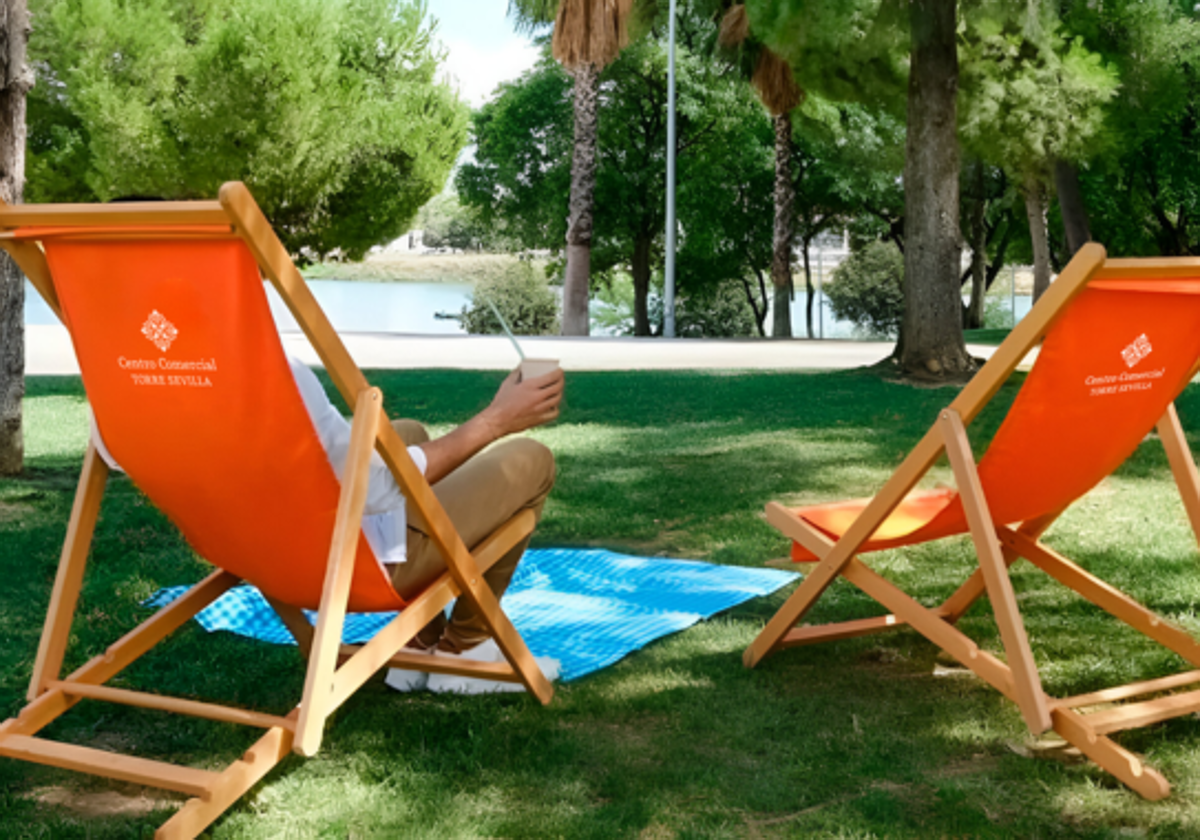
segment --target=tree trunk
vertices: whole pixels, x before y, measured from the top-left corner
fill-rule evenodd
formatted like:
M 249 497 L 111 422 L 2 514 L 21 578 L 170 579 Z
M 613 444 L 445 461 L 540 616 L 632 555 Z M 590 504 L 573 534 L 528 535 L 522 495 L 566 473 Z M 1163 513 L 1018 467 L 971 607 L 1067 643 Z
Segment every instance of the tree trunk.
M 0 91 L 0 198 L 9 203 L 20 203 L 23 189 L 26 133 L 26 93 L 32 84 L 32 75 L 25 61 L 29 29 L 26 0 L 3 0 L 0 7 L 0 58 L 4 63 L 0 77 L 4 85 Z M 7 254 L 0 254 L 0 474 L 11 475 L 21 472 L 23 465 L 22 401 L 24 394 L 24 277 Z
M 742 283 L 749 304 L 753 311 L 757 330 L 760 337 L 766 337 L 764 325 L 770 298 L 769 298 L 763 273 L 755 267 L 753 273 L 757 282 L 757 295 L 746 275 L 742 277 Z
M 972 257 L 971 262 L 971 291 L 970 304 L 966 314 L 965 327 L 969 329 L 981 329 L 984 325 L 986 288 L 987 246 L 987 233 L 985 221 L 986 203 L 985 167 L 982 161 L 976 160 L 971 167 L 973 178 L 972 190 L 974 194 L 970 198 L 970 229 Z
M 1074 255 L 1083 245 L 1092 240 L 1088 217 L 1079 182 L 1078 169 L 1073 163 L 1060 160 L 1055 163 L 1055 181 L 1069 257 Z
M 652 336 L 648 307 L 648 299 L 651 276 L 651 249 L 653 237 L 644 233 L 640 233 L 635 237 L 633 258 L 631 264 L 634 293 L 634 336 Z
M 896 356 L 904 373 L 924 377 L 959 377 L 975 368 L 963 341 L 960 271 L 961 251 L 959 224 L 959 151 L 956 132 L 957 53 L 955 4 L 937 0 L 911 0 L 912 55 L 909 84 L 905 173 L 905 308 Z
M 792 338 L 790 299 L 792 287 L 791 262 L 794 221 L 794 187 L 791 177 L 792 124 L 789 112 L 773 117 L 775 132 L 775 186 L 774 190 L 775 208 L 772 271 L 772 280 L 774 288 L 774 311 L 772 337 L 777 338 Z
M 1047 210 L 1047 199 L 1044 185 L 1035 178 L 1030 177 L 1026 179 L 1022 186 L 1032 245 L 1034 266 L 1033 303 L 1037 301 L 1050 285 L 1050 262 L 1046 214 Z
M 810 243 L 809 239 L 804 239 L 802 247 L 807 298 L 806 303 L 806 322 L 807 336 L 810 340 L 815 338 L 814 323 L 815 290 L 812 278 L 810 259 Z
M 563 298 L 562 335 L 588 336 L 590 322 L 588 313 L 590 266 L 597 159 L 597 109 L 599 68 L 591 64 L 582 64 L 574 72 L 574 144 L 572 165 Z

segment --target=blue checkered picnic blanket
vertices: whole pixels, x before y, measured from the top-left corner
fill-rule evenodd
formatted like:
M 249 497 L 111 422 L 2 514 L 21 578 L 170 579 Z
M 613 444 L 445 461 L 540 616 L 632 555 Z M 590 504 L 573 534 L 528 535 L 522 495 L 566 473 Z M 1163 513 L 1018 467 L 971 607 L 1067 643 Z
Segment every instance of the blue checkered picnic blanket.
M 685 628 L 716 613 L 774 591 L 799 577 L 794 573 L 780 570 L 737 567 L 657 557 L 634 557 L 596 549 L 531 549 L 525 554 L 501 603 L 534 655 L 559 659 L 563 681 L 573 680 L 607 666 L 656 639 Z M 207 631 L 225 630 L 271 643 L 294 644 L 294 640 L 260 593 L 253 586 L 239 586 L 224 594 L 195 617 Z M 347 644 L 366 642 L 396 614 L 348 614 L 343 637 Z M 159 590 L 146 604 L 160 607 L 184 593 L 188 587 L 180 586 Z

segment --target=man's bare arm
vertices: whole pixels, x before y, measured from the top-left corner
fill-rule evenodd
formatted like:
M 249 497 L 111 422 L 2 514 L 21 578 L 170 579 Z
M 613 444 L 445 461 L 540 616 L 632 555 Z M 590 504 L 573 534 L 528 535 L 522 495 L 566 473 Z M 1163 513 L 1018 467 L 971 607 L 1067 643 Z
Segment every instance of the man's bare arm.
M 472 418 L 446 435 L 420 445 L 427 458 L 425 475 L 431 485 L 443 478 L 489 444 L 505 436 L 552 421 L 558 416 L 564 385 L 564 375 L 560 369 L 536 378 L 519 381 L 516 370 L 504 380 L 489 406 Z

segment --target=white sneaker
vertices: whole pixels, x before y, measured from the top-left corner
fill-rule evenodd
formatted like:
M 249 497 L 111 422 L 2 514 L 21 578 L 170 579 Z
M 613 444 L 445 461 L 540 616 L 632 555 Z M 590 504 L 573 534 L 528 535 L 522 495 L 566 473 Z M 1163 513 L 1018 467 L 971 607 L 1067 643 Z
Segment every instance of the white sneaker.
M 428 677 L 427 687 L 431 692 L 442 693 L 477 694 L 517 692 L 525 692 L 525 686 L 518 682 L 512 682 L 445 674 L 433 674 Z M 439 656 L 446 656 L 474 662 L 502 662 L 506 661 L 496 642 L 490 638 L 484 642 L 459 654 L 438 653 Z M 558 677 L 561 666 L 559 660 L 548 657 L 536 657 L 535 662 L 547 679 L 552 681 Z
M 390 668 L 385 677 L 385 684 L 396 691 L 403 692 L 410 692 L 419 691 L 426 688 L 430 676 L 427 672 L 398 668 Z M 405 648 L 405 652 L 423 655 L 432 655 L 434 649 L 421 649 Z

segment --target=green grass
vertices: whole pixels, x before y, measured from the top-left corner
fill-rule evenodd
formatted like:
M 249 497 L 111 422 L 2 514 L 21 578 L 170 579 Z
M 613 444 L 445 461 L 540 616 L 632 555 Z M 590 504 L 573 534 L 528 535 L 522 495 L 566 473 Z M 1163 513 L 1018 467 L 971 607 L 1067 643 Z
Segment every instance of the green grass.
M 1171 799 L 1147 804 L 1088 763 L 1066 764 L 1022 756 L 1028 738 L 1016 708 L 973 677 L 934 676 L 935 648 L 910 631 L 785 651 L 747 672 L 740 653 L 788 593 L 781 591 L 658 642 L 604 671 L 560 688 L 547 709 L 523 697 L 398 696 L 375 679 L 335 715 L 318 757 L 288 760 L 213 826 L 215 838 L 1064 838 L 1200 838 L 1200 720 L 1189 717 L 1121 737 L 1175 784 Z M 796 503 L 868 494 L 884 480 L 955 391 L 907 387 L 854 371 L 834 373 L 571 373 L 561 422 L 535 433 L 558 454 L 559 480 L 536 538 L 538 545 L 586 545 L 750 566 L 785 555 L 787 544 L 762 520 L 762 504 L 774 498 Z M 29 469 L 23 478 L 0 481 L 0 630 L 0 717 L 20 709 L 70 507 L 85 436 L 85 406 L 77 379 L 34 378 L 26 405 Z M 1067 514 L 1047 542 L 1187 627 L 1200 632 L 1197 550 L 1159 445 L 1148 440 L 1125 466 Z M 114 479 L 105 500 L 67 666 L 79 665 L 146 615 L 137 603 L 159 587 L 196 580 L 205 570 L 162 517 L 124 479 Z M 1047 689 L 1064 695 L 1178 670 L 1183 663 L 1095 613 L 1023 564 L 1012 575 Z M 0 758 L 0 836 L 7 838 L 148 838 L 179 800 L 125 786 Z M 282 712 L 297 701 L 303 675 L 297 653 L 187 626 L 116 682 Z M 236 758 L 251 740 L 242 729 L 84 703 L 53 727 L 53 736 L 209 767 Z M 394 415 L 417 416 L 444 430 L 484 405 L 499 381 L 498 373 L 418 371 L 376 373 Z M 973 553 L 965 539 L 874 556 L 874 565 L 929 605 L 946 596 L 971 569 Z M 878 613 L 852 586 L 836 583 L 809 616 L 819 623 Z M 962 626 L 992 651 L 999 643 L 985 603 L 964 617 Z M 1009 385 L 972 431 L 978 445 L 992 433 L 1015 390 Z M 1180 403 L 1185 428 L 1200 420 L 1200 390 L 1191 388 Z

